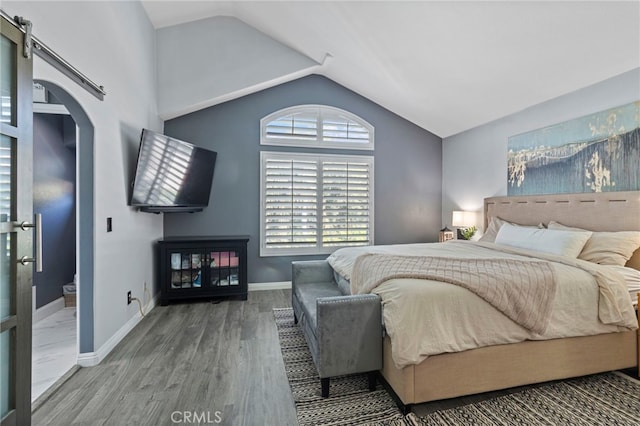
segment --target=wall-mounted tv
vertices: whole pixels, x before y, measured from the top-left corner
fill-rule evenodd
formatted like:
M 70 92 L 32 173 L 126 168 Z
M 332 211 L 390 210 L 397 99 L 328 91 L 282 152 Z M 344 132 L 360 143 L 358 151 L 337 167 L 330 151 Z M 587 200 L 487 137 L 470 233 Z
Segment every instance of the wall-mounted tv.
M 130 205 L 142 211 L 155 213 L 168 212 L 197 212 L 208 206 L 217 153 L 194 145 L 184 141 L 145 129 L 142 130 L 135 175 L 132 185 Z

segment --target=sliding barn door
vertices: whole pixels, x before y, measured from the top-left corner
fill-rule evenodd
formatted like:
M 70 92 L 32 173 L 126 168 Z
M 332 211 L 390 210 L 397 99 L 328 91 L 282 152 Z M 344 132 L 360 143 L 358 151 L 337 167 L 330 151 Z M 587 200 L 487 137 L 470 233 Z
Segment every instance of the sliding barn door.
M 2 16 L 1 20 L 0 57 L 0 417 L 2 425 L 31 425 L 31 290 L 34 258 L 33 251 L 34 231 L 32 205 L 32 59 L 25 57 L 24 34 Z

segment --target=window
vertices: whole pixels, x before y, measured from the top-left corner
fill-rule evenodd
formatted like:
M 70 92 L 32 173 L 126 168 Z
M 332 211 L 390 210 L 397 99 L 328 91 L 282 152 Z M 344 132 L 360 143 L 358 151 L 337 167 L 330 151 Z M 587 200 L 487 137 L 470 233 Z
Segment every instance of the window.
M 314 154 L 278 151 L 274 152 L 261 152 L 261 256 L 316 254 L 330 253 L 338 247 L 373 244 L 373 156 L 359 155 Z M 276 111 L 261 120 L 261 144 L 305 148 L 320 148 L 362 150 L 374 150 L 374 128 L 361 118 L 347 111 L 323 105 L 301 105 Z
M 261 256 L 313 254 L 329 253 L 337 247 L 373 244 L 373 156 L 320 155 L 278 152 L 261 152 Z
M 261 120 L 261 145 L 270 145 L 325 148 L 374 150 L 374 127 L 359 117 L 347 111 L 331 107 L 319 105 L 303 105 L 280 110 L 266 117 Z

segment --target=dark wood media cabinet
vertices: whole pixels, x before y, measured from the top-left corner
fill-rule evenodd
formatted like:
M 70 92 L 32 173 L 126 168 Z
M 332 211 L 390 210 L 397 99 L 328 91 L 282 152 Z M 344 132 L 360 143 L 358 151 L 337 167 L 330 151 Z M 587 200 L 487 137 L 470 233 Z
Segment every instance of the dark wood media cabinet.
M 246 300 L 248 288 L 247 279 L 247 250 L 248 236 L 208 236 L 206 237 L 172 237 L 161 240 L 157 243 L 159 268 L 158 275 L 160 291 L 160 304 L 164 306 L 175 300 L 204 299 L 214 299 L 220 297 L 236 297 Z

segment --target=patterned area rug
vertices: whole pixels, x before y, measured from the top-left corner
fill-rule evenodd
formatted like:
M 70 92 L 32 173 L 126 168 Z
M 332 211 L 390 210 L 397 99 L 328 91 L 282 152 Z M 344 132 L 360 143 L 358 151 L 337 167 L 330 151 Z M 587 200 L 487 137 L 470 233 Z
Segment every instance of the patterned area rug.
M 330 397 L 325 399 L 320 396 L 320 382 L 301 330 L 293 321 L 293 312 L 291 308 L 273 309 L 285 367 L 296 406 L 299 425 L 433 425 L 440 426 L 463 425 L 612 425 L 640 426 L 640 381 L 620 373 L 608 373 L 555 382 L 506 395 L 454 408 L 434 412 L 420 417 L 411 413 L 404 419 L 390 395 L 379 385 L 376 391 L 368 392 L 366 375 L 355 375 L 331 379 Z
M 376 391 L 368 391 L 367 375 L 355 375 L 331 378 L 329 398 L 322 398 L 319 378 L 300 327 L 294 324 L 292 308 L 273 309 L 286 371 L 296 406 L 298 421 L 301 426 L 316 425 L 406 425 L 405 420 L 390 395 L 378 384 Z
M 414 414 L 408 414 L 407 419 L 411 425 L 447 426 L 452 425 L 605 425 L 640 425 L 640 382 L 620 373 L 606 373 L 563 381 L 550 383 L 540 387 L 528 388 L 523 391 L 455 408 L 435 412 L 419 418 Z

